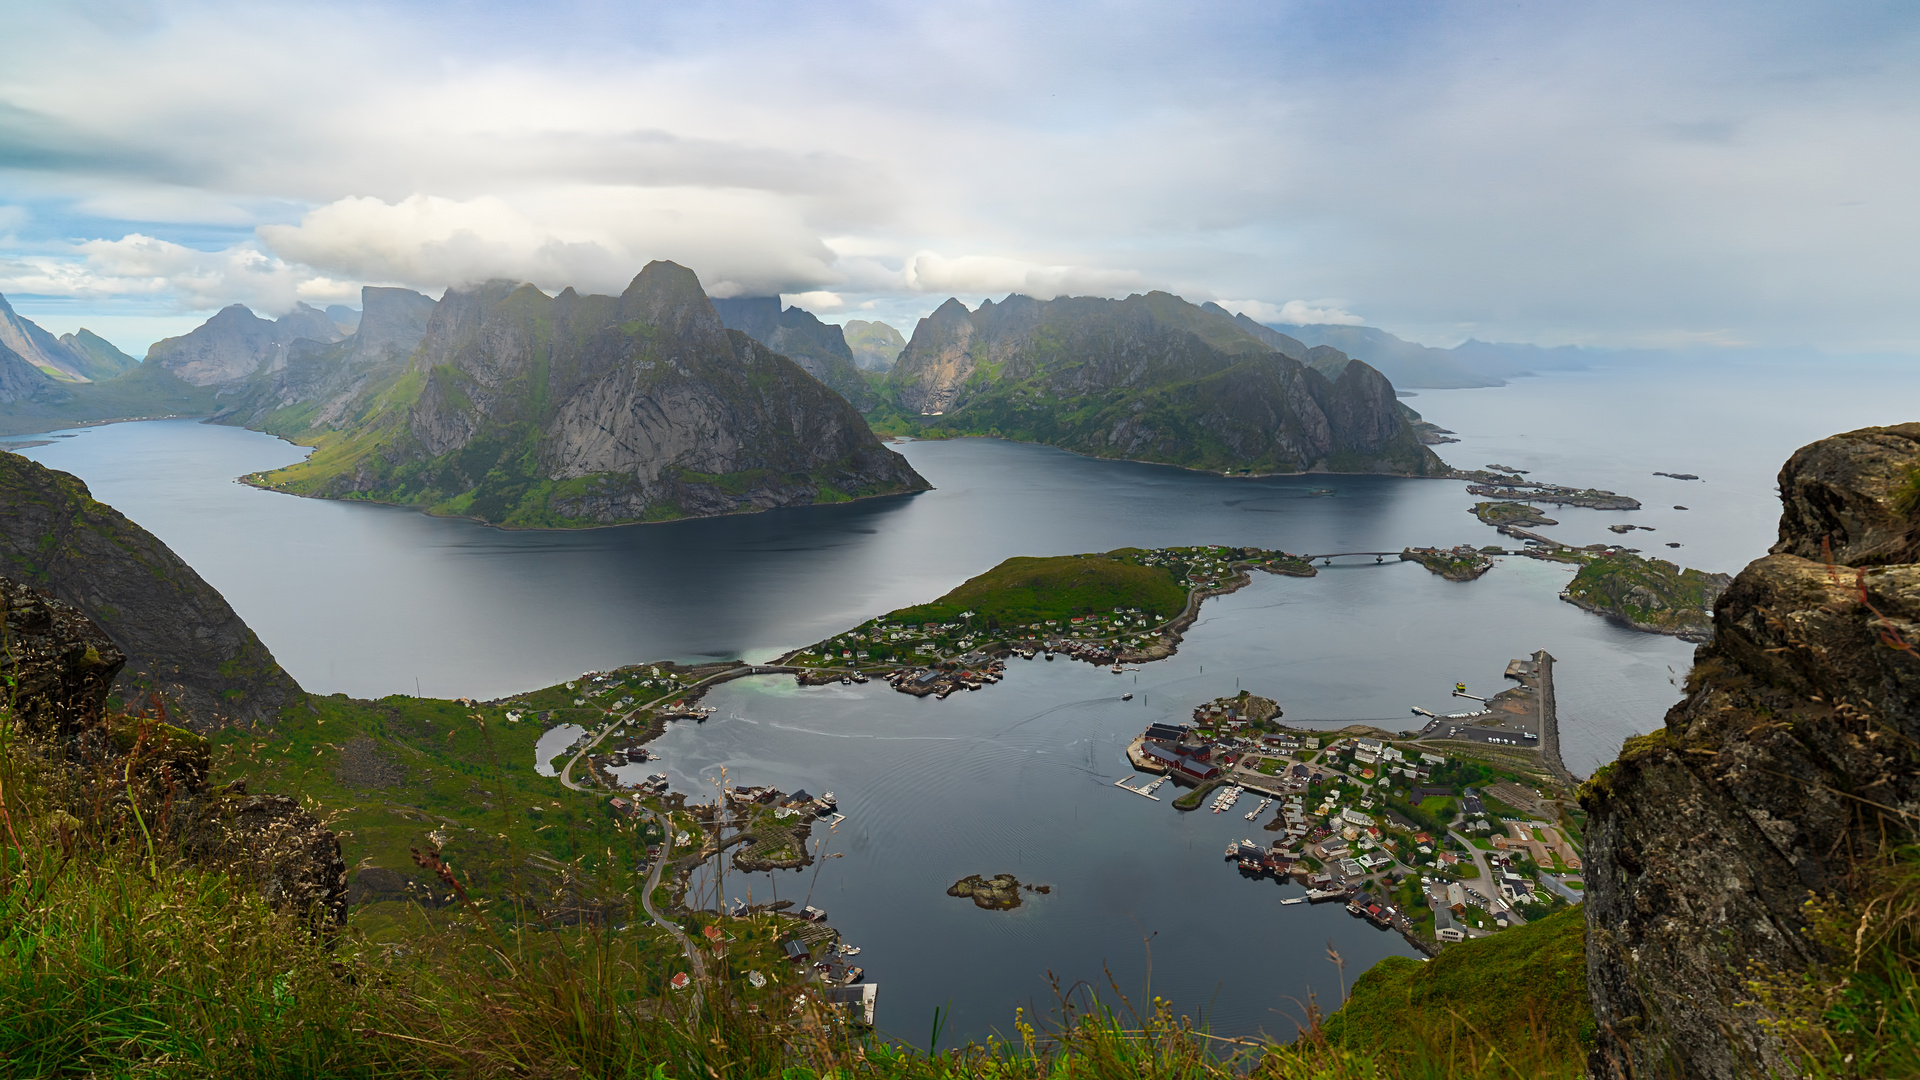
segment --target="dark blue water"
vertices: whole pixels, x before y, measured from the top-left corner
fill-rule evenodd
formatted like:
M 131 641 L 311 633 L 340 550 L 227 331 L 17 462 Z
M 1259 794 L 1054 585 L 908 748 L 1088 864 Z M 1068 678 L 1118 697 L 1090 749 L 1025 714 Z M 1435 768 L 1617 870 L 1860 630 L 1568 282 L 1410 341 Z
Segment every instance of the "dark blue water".
M 1007 1028 L 1014 1003 L 1045 999 L 1045 973 L 1099 982 L 1108 966 L 1136 996 L 1152 959 L 1153 988 L 1187 1010 L 1209 1009 L 1221 1032 L 1286 1031 L 1311 991 L 1330 1004 L 1339 982 L 1323 953 L 1329 939 L 1348 957 L 1350 976 L 1401 944 L 1329 909 L 1278 905 L 1275 885 L 1243 882 L 1218 855 L 1250 826 L 1238 815 L 1184 814 L 1109 786 L 1125 770 L 1120 748 L 1144 723 L 1241 686 L 1282 700 L 1290 719 L 1405 721 L 1410 705 L 1445 706 L 1453 682 L 1493 688 L 1507 659 L 1544 647 L 1556 655 L 1565 756 L 1577 772 L 1611 758 L 1624 735 L 1657 727 L 1692 654 L 1688 645 L 1615 627 L 1556 600 L 1566 569 L 1514 558 L 1473 584 L 1447 583 L 1410 564 L 1336 566 L 1312 580 L 1272 579 L 1209 605 L 1179 656 L 1128 677 L 1065 662 L 1016 664 L 1005 684 L 937 703 L 874 687 L 799 690 L 780 680 L 746 680 L 714 691 L 715 720 L 674 730 L 660 745 L 683 788 L 728 768 L 734 780 L 836 790 L 849 816 L 818 872 L 778 878 L 832 913 L 882 985 L 882 1027 L 919 1039 L 936 1005 L 952 1004 L 956 1036 Z M 401 691 L 491 697 L 618 664 L 661 658 L 765 657 L 947 589 L 1008 556 L 1213 542 L 1322 552 L 1492 541 L 1457 482 L 1333 476 L 1232 481 L 1164 467 L 1086 460 L 1045 448 L 974 439 L 900 447 L 937 490 L 908 498 L 696 522 L 567 533 L 510 532 L 394 509 L 294 499 L 234 485 L 232 476 L 297 460 L 305 451 L 257 434 L 181 421 L 105 426 L 27 453 L 86 479 L 95 493 L 159 535 L 220 589 L 307 688 L 368 696 Z M 1463 467 L 1499 462 L 1635 495 L 1649 506 L 1637 516 L 1555 509 L 1569 542 L 1610 539 L 1604 524 L 1629 519 L 1657 526 L 1636 541 L 1686 564 L 1731 572 L 1766 549 L 1777 513 L 1771 478 L 1792 449 L 1835 430 L 1910 419 L 1920 380 L 1908 366 L 1861 365 L 1569 373 L 1488 390 L 1424 392 L 1410 403 L 1465 440 L 1439 451 Z M 943 893 L 961 875 L 1005 871 L 1058 888 L 1021 912 L 984 913 Z M 1654 469 L 1701 473 L 1704 483 L 1655 478 Z

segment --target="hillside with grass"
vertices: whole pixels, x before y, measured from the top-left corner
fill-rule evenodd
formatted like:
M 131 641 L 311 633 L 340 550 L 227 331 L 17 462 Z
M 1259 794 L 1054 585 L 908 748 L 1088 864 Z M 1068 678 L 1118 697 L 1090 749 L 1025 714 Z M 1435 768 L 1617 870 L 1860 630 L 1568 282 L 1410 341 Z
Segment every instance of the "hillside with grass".
M 1585 989 L 1585 913 L 1573 907 L 1539 921 L 1450 947 L 1428 961 L 1389 956 L 1362 973 L 1354 983 L 1348 1001 L 1325 1022 L 1324 1037 L 1335 1047 L 1361 1051 L 1389 1066 L 1435 1068 L 1468 1073 L 1500 1059 L 1519 1076 L 1540 1077 L 1583 1077 L 1595 1025 Z
M 942 623 L 958 621 L 967 613 L 981 622 L 1030 622 L 1050 619 L 1058 621 L 1118 609 L 1133 609 L 1165 619 L 1177 614 L 1186 604 L 1188 589 L 1169 566 L 1148 564 L 1141 549 L 1121 549 L 1103 554 L 1011 558 L 929 603 L 900 609 L 885 617 L 889 622 Z

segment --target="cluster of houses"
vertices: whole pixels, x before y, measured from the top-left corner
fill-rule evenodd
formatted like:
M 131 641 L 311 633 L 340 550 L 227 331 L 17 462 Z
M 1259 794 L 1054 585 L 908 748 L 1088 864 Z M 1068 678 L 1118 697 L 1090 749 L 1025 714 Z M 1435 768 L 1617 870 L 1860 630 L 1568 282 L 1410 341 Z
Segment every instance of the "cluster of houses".
M 997 683 L 1004 677 L 1005 663 L 979 654 L 969 654 L 950 664 L 920 668 L 899 668 L 887 674 L 886 681 L 897 691 L 919 697 L 932 695 L 942 700 L 957 690 L 977 691 L 984 685 Z
M 1222 771 L 1220 764 L 1214 761 L 1215 747 L 1213 743 L 1201 738 L 1191 726 L 1155 723 L 1148 726 L 1139 743 L 1139 763 L 1164 773 L 1179 783 L 1195 785 L 1218 778 Z

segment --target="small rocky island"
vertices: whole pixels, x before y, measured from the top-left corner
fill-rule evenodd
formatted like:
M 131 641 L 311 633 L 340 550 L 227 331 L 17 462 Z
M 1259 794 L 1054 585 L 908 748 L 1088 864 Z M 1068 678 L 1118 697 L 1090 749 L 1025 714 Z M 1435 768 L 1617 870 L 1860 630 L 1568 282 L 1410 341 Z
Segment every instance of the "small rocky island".
M 1551 526 L 1559 524 L 1556 520 L 1548 517 L 1538 508 L 1523 502 L 1483 501 L 1475 504 L 1470 510 L 1486 525 L 1528 527 Z
M 1402 561 L 1418 561 L 1430 571 L 1452 581 L 1472 581 L 1485 573 L 1493 565 L 1490 556 L 1468 545 L 1460 545 L 1450 549 L 1426 548 L 1407 548 L 1399 555 Z
M 987 879 L 977 874 L 963 878 L 948 889 L 947 894 L 954 897 L 970 897 L 976 906 L 988 910 L 1011 910 L 1022 905 L 1022 891 L 1049 894 L 1052 887 L 1045 885 L 1023 884 L 1009 874 L 999 874 Z
M 1627 552 L 1610 552 L 1585 562 L 1561 598 L 1589 611 L 1617 618 L 1640 630 L 1674 635 L 1686 641 L 1705 642 L 1712 638 L 1714 604 L 1731 583 L 1730 575 L 1681 568 L 1663 559 L 1645 559 Z

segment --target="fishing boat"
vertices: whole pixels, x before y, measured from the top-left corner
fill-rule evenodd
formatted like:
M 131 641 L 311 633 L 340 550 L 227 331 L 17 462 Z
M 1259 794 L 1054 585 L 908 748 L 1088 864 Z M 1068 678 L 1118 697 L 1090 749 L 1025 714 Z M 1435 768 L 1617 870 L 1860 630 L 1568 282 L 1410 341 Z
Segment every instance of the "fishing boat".
M 1117 662 L 1112 665 L 1111 670 L 1113 674 L 1122 674 L 1124 669 L 1120 663 Z

